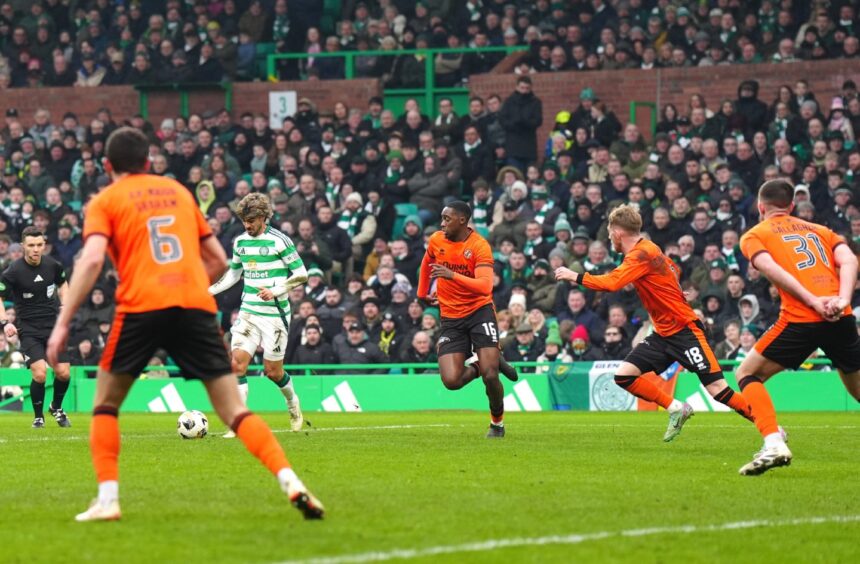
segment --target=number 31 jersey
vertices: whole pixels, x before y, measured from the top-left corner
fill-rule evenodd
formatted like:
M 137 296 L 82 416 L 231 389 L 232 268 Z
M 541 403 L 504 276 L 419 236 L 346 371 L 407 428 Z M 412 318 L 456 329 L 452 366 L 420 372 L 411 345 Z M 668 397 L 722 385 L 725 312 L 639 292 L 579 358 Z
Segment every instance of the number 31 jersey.
M 772 256 L 774 261 L 812 293 L 817 296 L 837 296 L 839 292 L 839 279 L 834 261 L 833 251 L 839 245 L 846 244 L 844 239 L 824 226 L 807 222 L 798 218 L 786 215 L 781 215 L 766 219 L 748 231 L 741 239 L 741 252 L 752 262 L 757 255 L 766 251 Z M 821 316 L 789 293 L 780 288 L 781 308 L 780 317 L 789 322 L 819 322 L 823 320 Z
M 215 301 L 208 291 L 209 281 L 200 255 L 200 241 L 213 235 L 188 188 L 172 179 L 148 174 L 137 174 L 128 176 L 112 184 L 90 201 L 86 208 L 83 239 L 95 235 L 104 235 L 109 241 L 109 254 L 117 269 L 120 280 L 116 295 L 118 312 L 135 313 L 176 307 L 205 310 L 214 314 L 217 310 Z

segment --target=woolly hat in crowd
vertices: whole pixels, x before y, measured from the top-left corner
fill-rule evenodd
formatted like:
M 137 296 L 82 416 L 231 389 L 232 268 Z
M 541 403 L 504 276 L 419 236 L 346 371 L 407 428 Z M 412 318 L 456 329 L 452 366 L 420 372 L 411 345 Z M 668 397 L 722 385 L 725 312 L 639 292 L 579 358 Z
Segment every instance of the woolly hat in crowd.
M 512 305 L 519 304 L 525 309 L 527 303 L 525 295 L 519 294 L 515 294 L 511 296 L 508 305 L 509 309 Z
M 573 232 L 571 226 L 564 214 L 560 214 L 554 226 L 554 232 L 557 233 L 561 231 L 568 231 L 572 236 Z
M 563 345 L 558 325 L 556 322 L 551 322 L 548 328 L 547 338 L 545 342 L 547 345 L 554 344 L 560 347 Z
M 423 222 L 418 214 L 407 215 L 404 221 L 404 228 L 408 223 L 413 223 L 418 226 L 421 231 L 424 227 Z
M 352 202 L 356 202 L 359 206 L 363 205 L 363 199 L 361 194 L 357 192 L 352 192 L 346 197 L 345 202 L 347 203 Z
M 589 339 L 588 331 L 584 325 L 577 325 L 571 333 L 570 338 L 571 342 L 578 340 L 582 340 L 588 343 Z

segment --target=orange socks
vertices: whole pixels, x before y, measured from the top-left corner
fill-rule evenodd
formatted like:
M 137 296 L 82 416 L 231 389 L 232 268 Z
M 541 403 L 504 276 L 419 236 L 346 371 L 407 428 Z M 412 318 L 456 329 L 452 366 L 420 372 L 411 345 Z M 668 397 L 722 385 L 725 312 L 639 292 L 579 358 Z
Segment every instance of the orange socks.
M 635 376 L 621 376 L 615 375 L 615 383 L 630 393 L 644 400 L 656 403 L 665 409 L 668 409 L 674 399 L 667 393 L 659 389 L 656 385 L 644 378 Z
M 108 406 L 96 406 L 94 410 L 91 424 L 90 441 L 91 454 L 98 482 L 113 481 L 118 481 L 118 458 L 120 450 L 120 432 L 118 422 L 118 409 Z
M 249 452 L 261 461 L 276 476 L 280 470 L 291 467 L 282 448 L 275 438 L 270 428 L 260 417 L 250 412 L 244 412 L 236 417 L 231 426 L 236 434 L 245 445 Z
M 729 407 L 745 418 L 753 422 L 754 422 L 754 418 L 752 415 L 752 410 L 749 404 L 742 394 L 736 393 L 730 388 L 726 387 L 715 395 L 713 397 L 718 401 Z
M 779 432 L 775 410 L 771 399 L 763 383 L 757 378 L 753 376 L 749 376 L 742 379 L 739 383 L 744 397 L 750 405 L 755 424 L 763 437 Z

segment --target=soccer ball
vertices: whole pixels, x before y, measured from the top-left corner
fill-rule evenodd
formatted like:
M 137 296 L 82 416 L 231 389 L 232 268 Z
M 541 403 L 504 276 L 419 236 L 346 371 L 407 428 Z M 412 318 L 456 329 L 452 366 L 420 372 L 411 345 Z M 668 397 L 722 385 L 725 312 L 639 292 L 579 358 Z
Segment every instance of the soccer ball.
M 177 433 L 184 439 L 202 439 L 208 434 L 208 420 L 205 414 L 196 410 L 184 411 L 180 416 L 177 423 Z

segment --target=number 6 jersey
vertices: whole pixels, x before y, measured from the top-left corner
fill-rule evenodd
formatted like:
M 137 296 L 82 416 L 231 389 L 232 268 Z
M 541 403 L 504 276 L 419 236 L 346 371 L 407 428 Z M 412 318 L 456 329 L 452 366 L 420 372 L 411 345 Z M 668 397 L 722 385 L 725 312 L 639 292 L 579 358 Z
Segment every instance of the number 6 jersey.
M 209 280 L 200 255 L 200 241 L 211 236 L 212 232 L 188 189 L 173 179 L 147 174 L 134 174 L 115 182 L 92 199 L 86 207 L 83 239 L 95 235 L 104 235 L 109 241 L 108 252 L 118 271 L 120 280 L 116 296 L 118 312 L 136 313 L 176 307 L 202 310 L 213 313 L 217 311 L 215 300 L 208 292 Z
M 780 215 L 766 219 L 748 231 L 741 239 L 741 252 L 752 262 L 759 253 L 768 252 L 774 261 L 812 293 L 817 296 L 837 296 L 839 292 L 839 279 L 834 262 L 833 251 L 839 244 L 846 244 L 844 239 L 826 227 L 804 221 L 798 218 L 787 215 Z M 780 317 L 788 322 L 819 322 L 823 320 L 821 316 L 783 289 L 779 288 L 781 303 Z

